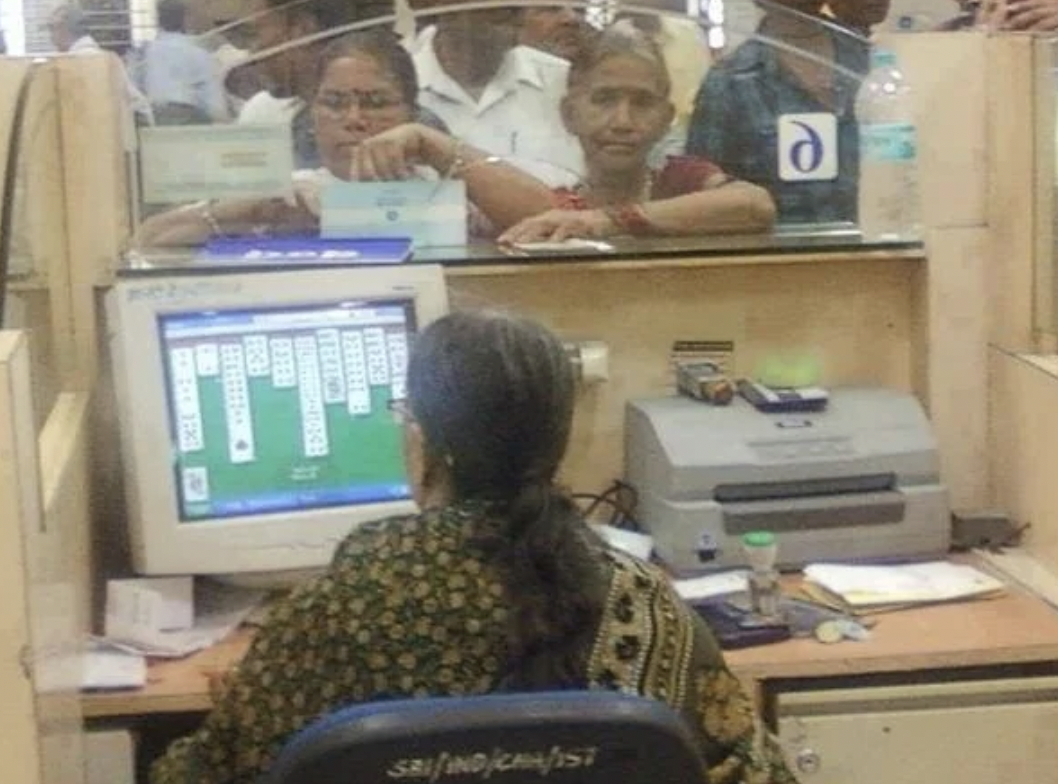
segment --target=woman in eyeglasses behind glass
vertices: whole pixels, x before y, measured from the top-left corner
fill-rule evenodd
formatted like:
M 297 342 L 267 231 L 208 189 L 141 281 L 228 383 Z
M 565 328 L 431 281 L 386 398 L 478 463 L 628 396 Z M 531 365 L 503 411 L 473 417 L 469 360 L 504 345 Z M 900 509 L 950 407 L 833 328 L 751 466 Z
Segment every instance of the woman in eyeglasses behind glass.
M 414 122 L 418 84 L 411 58 L 390 32 L 382 30 L 350 34 L 329 45 L 321 55 L 318 87 L 310 108 L 322 169 L 294 172 L 294 199 L 236 199 L 192 204 L 150 217 L 141 226 L 136 243 L 141 247 L 201 244 L 213 236 L 304 233 L 319 228 L 320 192 L 327 183 L 338 180 L 387 180 L 463 178 L 471 205 L 471 228 L 481 235 L 499 231 L 552 206 L 552 194 L 546 186 L 529 175 L 437 129 Z

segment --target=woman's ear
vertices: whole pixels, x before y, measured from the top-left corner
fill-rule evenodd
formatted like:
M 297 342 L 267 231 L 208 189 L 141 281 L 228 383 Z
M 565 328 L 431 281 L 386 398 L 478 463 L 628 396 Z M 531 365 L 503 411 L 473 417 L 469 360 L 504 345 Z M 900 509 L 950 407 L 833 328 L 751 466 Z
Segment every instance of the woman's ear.
M 422 430 L 417 422 L 411 421 L 403 424 L 403 448 L 405 467 L 414 498 L 421 505 L 420 496 L 426 483 L 427 471 L 427 460 L 425 442 Z
M 675 120 L 676 114 L 675 106 L 670 99 L 667 103 L 667 107 L 665 125 L 666 128 L 670 128 Z
M 444 505 L 451 499 L 451 477 L 449 468 L 441 458 L 427 444 L 421 427 L 417 422 L 409 421 L 404 426 L 404 460 L 413 498 L 421 509 Z

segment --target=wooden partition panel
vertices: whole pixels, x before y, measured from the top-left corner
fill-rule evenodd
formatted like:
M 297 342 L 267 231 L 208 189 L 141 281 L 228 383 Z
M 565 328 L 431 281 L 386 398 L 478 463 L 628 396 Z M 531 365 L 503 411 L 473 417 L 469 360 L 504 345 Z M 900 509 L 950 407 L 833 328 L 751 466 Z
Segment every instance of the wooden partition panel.
M 26 784 L 75 784 L 83 781 L 83 756 L 80 696 L 82 642 L 87 629 L 89 562 L 85 555 L 88 527 L 86 397 L 79 393 L 63 393 L 38 436 L 32 407 L 28 342 L 23 332 L 0 332 L 0 695 L 0 727 L 0 758 L 4 765 L 4 780 Z
M 0 331 L 0 694 L 4 695 L 0 702 L 0 758 L 3 762 L 4 775 L 10 782 L 40 782 L 40 757 L 38 753 L 36 726 L 37 713 L 32 682 L 27 669 L 31 648 L 28 609 L 28 590 L 24 578 L 25 561 L 22 534 L 23 520 L 35 518 L 39 510 L 32 491 L 36 484 L 37 474 L 35 455 L 36 447 L 29 379 L 29 360 L 26 339 L 21 333 Z
M 991 429 L 995 499 L 998 507 L 1008 513 L 1017 524 L 1030 526 L 1025 535 L 1025 550 L 1058 573 L 1058 436 L 1058 357 L 1021 355 L 993 347 L 990 352 L 992 412 Z
M 678 265 L 659 260 L 639 264 L 579 265 L 547 264 L 486 270 L 449 270 L 450 301 L 453 308 L 501 308 L 538 317 L 567 340 L 594 339 L 605 341 L 609 348 L 610 381 L 582 390 L 564 479 L 578 490 L 597 491 L 623 473 L 623 430 L 625 400 L 671 393 L 674 384 L 669 359 L 673 340 L 732 340 L 735 345 L 735 372 L 749 375 L 765 357 L 787 351 L 810 352 L 820 358 L 823 384 L 882 385 L 912 391 L 912 346 L 922 342 L 913 336 L 913 287 L 922 259 L 894 257 L 887 260 L 863 260 L 862 256 L 835 255 L 827 257 L 789 256 L 784 263 L 747 265 L 700 260 Z

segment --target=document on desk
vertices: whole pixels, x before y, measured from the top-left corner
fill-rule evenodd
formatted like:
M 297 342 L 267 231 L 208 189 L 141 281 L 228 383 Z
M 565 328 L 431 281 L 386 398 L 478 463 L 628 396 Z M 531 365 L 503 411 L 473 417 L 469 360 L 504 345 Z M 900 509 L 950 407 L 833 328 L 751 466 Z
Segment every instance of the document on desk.
M 743 592 L 747 590 L 748 570 L 738 569 L 697 577 L 674 580 L 673 584 L 677 592 L 684 600 L 689 602 L 727 594 Z
M 869 565 L 813 564 L 805 567 L 804 574 L 807 580 L 839 598 L 852 608 L 857 609 L 944 602 L 993 596 L 1002 593 L 1006 587 L 1001 581 L 971 566 L 942 561 L 899 565 Z

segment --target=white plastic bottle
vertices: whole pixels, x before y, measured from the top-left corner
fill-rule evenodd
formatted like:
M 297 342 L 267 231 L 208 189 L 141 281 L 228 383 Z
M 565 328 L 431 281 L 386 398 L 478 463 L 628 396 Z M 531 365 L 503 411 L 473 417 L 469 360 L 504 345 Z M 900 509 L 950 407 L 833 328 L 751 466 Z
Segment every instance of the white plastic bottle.
M 742 547 L 750 570 L 747 581 L 751 610 L 760 620 L 774 620 L 779 618 L 781 613 L 780 607 L 781 591 L 778 572 L 775 567 L 778 551 L 778 544 L 774 534 L 767 531 L 754 531 L 745 533 L 742 537 Z
M 918 183 L 917 140 L 910 87 L 898 66 L 895 54 L 889 50 L 877 48 L 871 54 L 871 70 L 862 83 L 856 101 L 856 115 L 859 126 L 860 160 L 858 199 L 859 227 L 865 240 L 918 240 L 921 236 L 921 208 Z

